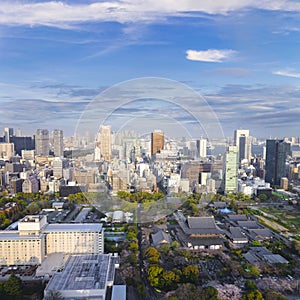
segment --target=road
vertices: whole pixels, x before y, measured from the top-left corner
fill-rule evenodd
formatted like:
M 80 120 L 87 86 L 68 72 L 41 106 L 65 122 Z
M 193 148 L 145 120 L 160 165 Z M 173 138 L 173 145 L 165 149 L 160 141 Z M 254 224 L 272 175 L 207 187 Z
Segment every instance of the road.
M 140 277 L 142 281 L 143 287 L 144 285 L 145 295 L 145 300 L 156 300 L 161 298 L 159 296 L 149 284 L 147 279 L 146 278 L 142 254 L 142 233 L 141 218 L 141 214 L 140 210 L 142 209 L 141 204 L 138 204 L 137 213 L 137 222 L 138 232 L 137 237 L 138 241 L 139 257 L 139 261 Z

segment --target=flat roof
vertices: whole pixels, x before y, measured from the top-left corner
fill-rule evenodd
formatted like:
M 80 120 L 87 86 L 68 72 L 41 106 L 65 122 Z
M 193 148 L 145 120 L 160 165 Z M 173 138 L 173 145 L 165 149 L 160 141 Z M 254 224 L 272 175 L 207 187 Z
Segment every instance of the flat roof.
M 60 273 L 54 274 L 46 288 L 48 290 L 53 290 L 57 291 L 62 290 L 101 290 L 106 289 L 109 273 L 110 272 L 114 272 L 114 270 L 110 270 L 111 264 L 111 254 L 93 254 L 89 255 L 71 255 L 66 265 L 64 270 Z
M 36 277 L 43 277 L 47 275 L 51 275 L 52 276 L 58 269 L 62 269 L 64 266 L 69 256 L 64 253 L 60 252 L 56 252 L 58 253 L 52 253 L 47 255 L 47 256 L 40 266 L 37 269 L 36 273 Z
M 75 222 L 83 222 L 86 218 L 86 217 L 88 214 L 92 209 L 93 208 L 83 208 L 77 216 L 75 220 Z
M 0 231 L 0 239 L 1 241 L 6 240 L 37 240 L 41 239 L 43 235 L 42 234 L 38 235 L 20 235 L 18 231 Z
M 112 292 L 112 296 L 111 300 L 126 300 L 126 285 L 113 285 Z
M 102 230 L 102 224 L 98 223 L 87 223 L 81 224 L 83 223 L 78 224 L 74 223 L 63 223 L 59 224 L 55 223 L 56 224 L 48 224 L 46 227 L 44 232 L 48 233 L 51 232 L 98 232 Z

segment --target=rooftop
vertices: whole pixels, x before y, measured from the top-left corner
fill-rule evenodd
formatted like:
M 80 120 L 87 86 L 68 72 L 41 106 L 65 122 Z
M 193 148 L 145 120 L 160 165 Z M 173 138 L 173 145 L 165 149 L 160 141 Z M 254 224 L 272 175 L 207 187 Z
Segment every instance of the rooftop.
M 246 221 L 248 220 L 246 216 L 247 215 L 243 215 L 237 214 L 239 215 L 230 215 L 228 216 L 231 221 Z
M 186 222 L 180 221 L 179 219 L 179 224 L 184 233 L 188 235 L 217 235 L 221 233 L 219 229 L 216 226 L 214 219 L 214 217 L 188 217 Z
M 171 238 L 167 233 L 162 230 L 161 230 L 156 233 L 152 234 L 152 238 L 153 242 L 154 245 L 158 245 L 162 243 L 166 243 L 170 244 L 172 242 Z
M 43 218 L 45 217 L 41 215 L 28 215 L 26 216 L 21 220 L 18 222 L 38 222 Z
M 41 239 L 43 235 L 20 235 L 18 231 L 12 231 L 8 230 L 10 231 L 0 231 L 0 239 L 1 241 L 6 240 L 37 240 Z
M 114 285 L 112 289 L 112 298 L 110 299 L 115 300 L 126 300 L 126 285 Z
M 65 223 L 61 224 L 48 224 L 45 229 L 46 234 L 47 233 L 52 232 L 100 232 L 102 229 L 102 224 L 90 223 L 78 224 L 74 223 Z
M 197 228 L 206 229 L 212 228 L 215 229 L 216 227 L 215 220 L 214 222 L 214 217 L 189 217 L 188 215 L 187 221 L 189 228 L 193 229 Z
M 108 280 L 114 277 L 114 264 L 111 263 L 113 257 L 109 254 L 94 254 L 90 255 L 71 255 L 66 265 L 64 270 L 60 273 L 56 273 L 52 278 L 49 283 L 46 289 L 51 290 L 102 290 L 106 288 Z
M 259 224 L 255 221 L 238 221 L 237 223 L 240 227 L 244 228 L 253 229 L 257 229 L 261 228 Z
M 237 240 L 248 240 L 242 232 L 240 228 L 238 227 L 234 227 L 232 225 L 229 229 L 232 239 Z

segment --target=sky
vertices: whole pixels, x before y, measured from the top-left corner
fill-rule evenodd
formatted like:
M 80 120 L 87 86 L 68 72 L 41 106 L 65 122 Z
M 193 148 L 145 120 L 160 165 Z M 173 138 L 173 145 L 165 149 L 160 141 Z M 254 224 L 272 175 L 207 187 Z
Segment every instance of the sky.
M 208 121 L 204 115 L 209 111 L 217 127 L 221 127 L 225 137 L 232 136 L 235 129 L 249 129 L 251 135 L 259 138 L 300 136 L 300 2 L 289 0 L 217 0 L 213 1 L 185 0 L 180 1 L 170 0 L 76 1 L 0 0 L 0 128 L 8 127 L 21 128 L 25 134 L 32 134 L 38 128 L 63 129 L 66 136 L 76 133 L 92 107 L 99 115 L 93 121 L 96 125 L 109 122 L 114 130 L 133 129 L 143 133 L 162 128 L 169 136 L 188 135 L 197 137 L 208 134 L 202 124 Z M 171 87 L 169 94 L 163 92 L 165 82 L 173 82 L 176 88 Z M 124 95 L 124 83 L 130 82 L 133 90 Z M 141 81 L 151 91 L 141 94 Z M 196 92 L 199 97 L 189 97 L 189 88 Z M 183 94 L 177 90 L 178 85 L 182 88 Z M 107 90 L 114 93 L 108 97 Z M 135 85 L 140 85 L 138 94 Z M 194 124 L 190 128 L 185 124 Z

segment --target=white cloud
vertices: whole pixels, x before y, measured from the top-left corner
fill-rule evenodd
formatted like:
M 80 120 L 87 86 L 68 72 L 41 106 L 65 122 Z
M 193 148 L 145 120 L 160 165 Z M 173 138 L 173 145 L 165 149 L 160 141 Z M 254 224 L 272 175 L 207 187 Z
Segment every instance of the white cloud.
M 210 1 L 188 0 L 183 1 L 165 0 L 156 1 L 150 0 L 132 0 L 110 1 L 101 1 L 90 4 L 73 4 L 55 1 L 41 2 L 34 1 L 23 3 L 20 1 L 7 1 L 1 1 L 0 16 L 0 24 L 11 25 L 28 25 L 30 26 L 41 25 L 65 28 L 71 28 L 76 24 L 85 22 L 116 21 L 122 23 L 133 23 L 138 21 L 149 22 L 161 19 L 168 16 L 174 16 L 179 15 L 184 12 L 200 12 L 208 14 L 226 14 L 230 12 L 248 8 L 271 10 L 294 11 L 300 11 L 300 3 L 289 0 L 267 0 L 263 1 L 253 0 L 220 0 Z
M 300 78 L 300 73 L 297 73 L 290 70 L 276 70 L 278 71 L 274 71 L 273 74 L 287 77 Z
M 233 56 L 236 52 L 236 51 L 229 49 L 220 50 L 214 49 L 209 49 L 207 50 L 198 51 L 194 50 L 187 50 L 186 53 L 187 54 L 186 58 L 189 60 L 197 61 L 210 62 L 221 62 Z

